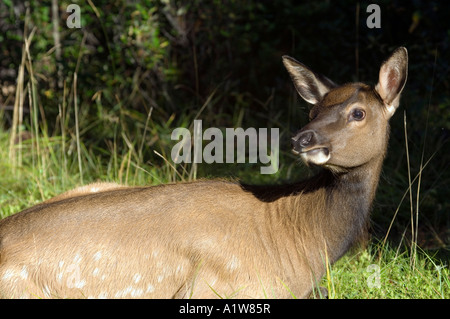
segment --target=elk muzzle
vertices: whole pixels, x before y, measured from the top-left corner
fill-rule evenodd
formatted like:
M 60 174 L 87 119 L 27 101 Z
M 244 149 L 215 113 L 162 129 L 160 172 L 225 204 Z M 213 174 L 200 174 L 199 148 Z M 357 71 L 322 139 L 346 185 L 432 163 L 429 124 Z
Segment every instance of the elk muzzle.
M 299 154 L 305 163 L 309 164 L 322 165 L 326 163 L 330 158 L 330 153 L 329 148 L 319 143 L 317 133 L 313 130 L 301 130 L 296 136 L 291 139 L 294 154 Z

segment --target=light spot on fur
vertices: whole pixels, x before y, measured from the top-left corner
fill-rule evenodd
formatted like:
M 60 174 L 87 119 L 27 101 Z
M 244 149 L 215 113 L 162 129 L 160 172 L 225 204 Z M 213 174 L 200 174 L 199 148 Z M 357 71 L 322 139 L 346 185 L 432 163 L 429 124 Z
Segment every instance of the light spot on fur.
M 22 279 L 26 280 L 28 277 L 28 272 L 26 266 L 23 266 L 21 271 L 20 274 L 19 274 Z
M 73 263 L 76 263 L 77 264 L 81 262 L 82 258 L 79 254 L 76 254 L 74 258 Z
M 227 264 L 227 269 L 230 271 L 236 270 L 240 265 L 240 261 L 239 260 L 236 256 L 233 255 Z
M 146 293 L 153 293 L 154 291 L 154 286 L 150 284 L 149 284 L 147 288 Z
M 206 250 L 211 249 L 215 249 L 213 248 L 217 247 L 217 241 L 213 238 L 205 238 L 205 239 L 197 241 L 196 244 L 199 249 L 204 249 Z
M 119 291 L 115 294 L 115 298 L 123 298 L 128 296 L 128 295 L 132 297 L 138 297 L 142 296 L 143 292 L 143 289 L 137 289 L 131 286 L 130 286 L 126 288 L 120 291 Z
M 9 269 L 7 269 L 4 274 L 2 278 L 4 280 L 8 280 L 12 278 L 15 274 L 15 272 L 13 270 Z
M 133 289 L 131 292 L 131 296 L 134 297 L 139 297 L 143 295 L 143 289 Z
M 176 274 L 177 274 L 181 273 L 184 269 L 183 265 L 179 265 L 176 270 Z
M 161 273 L 160 274 L 157 278 L 158 283 L 162 282 L 165 278 L 168 273 L 168 269 L 167 268 L 163 268 Z
M 99 273 L 99 268 L 95 268 L 93 271 L 92 275 L 95 277 L 97 277 Z
M 136 284 L 137 283 L 141 280 L 142 276 L 138 273 L 137 273 L 133 276 L 133 280 Z
M 210 283 L 209 281 L 209 285 L 211 286 L 214 286 L 217 281 L 217 277 L 214 277 L 211 281 Z
M 59 261 L 58 266 L 60 271 L 59 272 L 57 275 L 57 279 L 59 283 L 62 283 L 62 281 L 64 273 L 62 270 L 62 269 L 64 265 L 64 261 Z
M 45 297 L 50 298 L 51 295 L 49 287 L 46 285 L 45 284 L 42 291 Z
M 99 251 L 98 252 L 94 254 L 93 259 L 94 257 L 94 261 L 98 261 L 102 256 L 102 252 L 100 251 Z
M 74 287 L 75 288 L 81 289 L 82 288 L 86 285 L 86 281 L 84 280 L 78 280 L 80 281 L 76 281 Z

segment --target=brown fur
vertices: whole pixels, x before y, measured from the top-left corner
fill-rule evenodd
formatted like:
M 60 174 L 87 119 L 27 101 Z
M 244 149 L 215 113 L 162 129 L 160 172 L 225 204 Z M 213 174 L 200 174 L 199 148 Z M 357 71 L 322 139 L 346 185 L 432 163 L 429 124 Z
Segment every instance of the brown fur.
M 71 190 L 65 192 L 47 200 L 43 203 L 49 203 L 59 201 L 68 198 L 85 195 L 95 193 L 101 192 L 114 189 L 126 187 L 116 183 L 98 182 L 96 183 L 92 183 L 88 185 L 81 186 Z
M 203 181 L 147 187 L 121 187 L 115 184 L 96 185 L 99 191 L 92 193 L 90 187 L 76 189 L 0 221 L 0 298 L 213 298 L 218 297 L 263 298 L 307 297 L 324 273 L 326 265 L 339 259 L 365 230 L 386 149 L 389 127 L 383 97 L 366 85 L 354 83 L 335 88 L 331 81 L 320 76 L 304 83 L 303 74 L 311 71 L 294 60 L 284 61 L 302 97 L 317 102 L 312 110 L 314 119 L 298 133 L 297 138 L 307 130 L 315 132 L 314 144 L 329 149 L 330 156 L 321 173 L 308 181 L 280 186 L 254 186 L 225 181 Z M 365 109 L 368 120 L 347 122 L 348 114 L 355 105 Z M 303 147 L 302 153 L 308 163 L 312 158 Z M 302 85 L 313 89 L 304 93 Z

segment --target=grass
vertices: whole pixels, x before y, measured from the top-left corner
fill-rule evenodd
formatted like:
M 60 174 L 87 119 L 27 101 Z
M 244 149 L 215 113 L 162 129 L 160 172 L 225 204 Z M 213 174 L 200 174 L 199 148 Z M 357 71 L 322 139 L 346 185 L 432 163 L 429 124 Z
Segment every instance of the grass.
M 406 248 L 400 253 L 397 247 L 384 246 L 380 243 L 373 242 L 366 249 L 353 253 L 349 253 L 331 267 L 331 275 L 323 279 L 322 286 L 334 288 L 328 291 L 328 297 L 334 299 L 446 299 L 450 298 L 450 271 L 448 265 L 439 262 L 424 251 L 418 249 L 412 257 Z M 410 264 L 414 260 L 414 267 Z

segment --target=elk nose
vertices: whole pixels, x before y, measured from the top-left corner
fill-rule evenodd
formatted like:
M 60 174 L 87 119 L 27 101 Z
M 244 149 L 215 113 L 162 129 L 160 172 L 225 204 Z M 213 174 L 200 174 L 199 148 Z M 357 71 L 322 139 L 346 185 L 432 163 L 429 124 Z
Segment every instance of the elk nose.
M 314 138 L 314 132 L 312 131 L 306 131 L 300 133 L 291 139 L 291 143 L 293 148 L 295 152 L 301 152 L 302 149 L 308 147 L 312 142 Z

